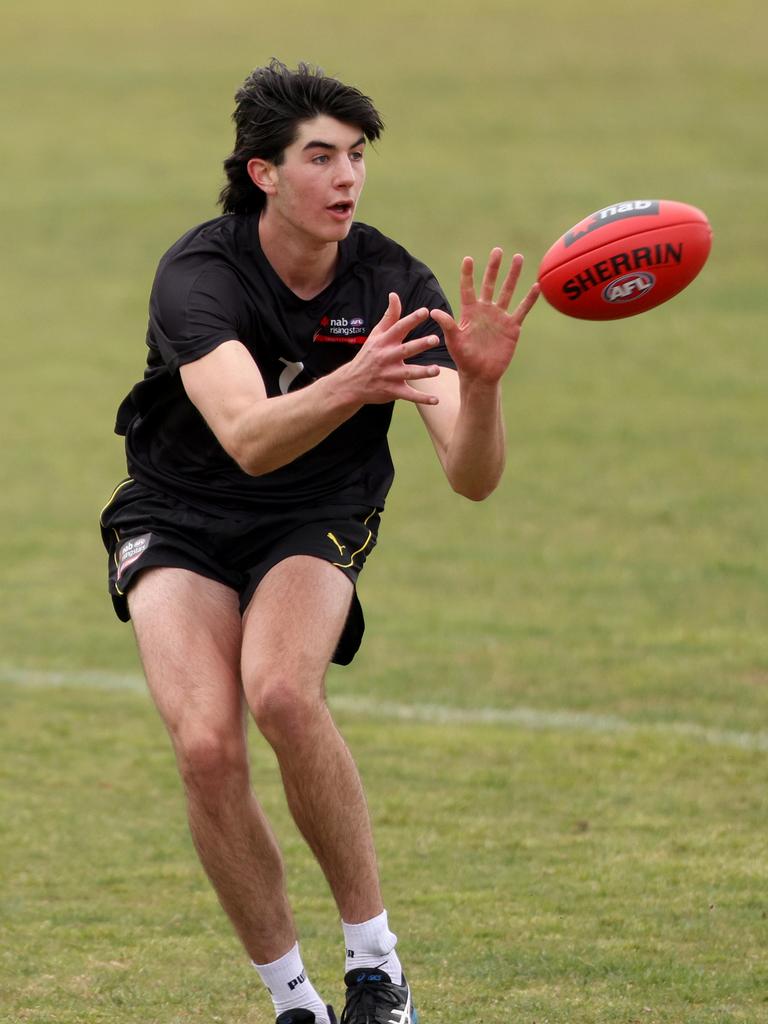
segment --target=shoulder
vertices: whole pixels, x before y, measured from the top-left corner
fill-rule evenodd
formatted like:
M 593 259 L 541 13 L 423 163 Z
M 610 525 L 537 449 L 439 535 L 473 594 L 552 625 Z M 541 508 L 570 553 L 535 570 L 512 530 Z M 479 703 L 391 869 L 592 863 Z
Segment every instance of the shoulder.
M 377 264 L 381 266 L 393 266 L 418 271 L 422 269 L 429 272 L 427 267 L 404 247 L 374 227 L 361 222 L 355 222 L 349 235 L 351 258 L 361 264 Z
M 250 223 L 248 215 L 227 214 L 204 222 L 189 229 L 165 252 L 160 261 L 161 265 L 165 262 L 185 256 L 211 256 L 236 253 L 243 248 L 247 248 Z
M 227 289 L 236 287 L 242 268 L 248 264 L 250 245 L 246 215 L 226 215 L 202 223 L 185 232 L 161 257 L 156 272 L 153 287 L 154 294 L 167 294 L 169 289 L 176 295 L 186 295 L 203 281 L 217 282 L 218 286 Z
M 387 290 L 395 290 L 403 297 L 411 296 L 418 304 L 433 305 L 443 305 L 445 301 L 444 293 L 431 269 L 403 246 L 369 225 L 356 221 L 350 233 L 350 259 L 357 268 L 357 273 L 374 277 Z
M 237 215 L 229 214 L 202 223 L 188 230 L 164 253 L 159 262 L 158 274 L 170 266 L 188 268 L 203 267 L 208 264 L 233 265 L 248 256 L 251 248 L 249 219 L 247 215 Z

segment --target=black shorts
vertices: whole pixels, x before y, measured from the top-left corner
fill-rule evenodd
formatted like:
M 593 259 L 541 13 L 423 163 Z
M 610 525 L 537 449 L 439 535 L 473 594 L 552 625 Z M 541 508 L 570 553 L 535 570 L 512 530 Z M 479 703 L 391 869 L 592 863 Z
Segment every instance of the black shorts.
M 380 509 L 353 505 L 275 510 L 263 509 L 253 513 L 217 515 L 194 508 L 179 500 L 151 490 L 130 478 L 119 483 L 99 517 L 102 536 L 109 558 L 109 589 L 117 616 L 124 622 L 130 619 L 126 595 L 137 574 L 146 568 L 161 566 L 187 569 L 230 587 L 238 593 L 242 615 L 262 578 L 280 561 L 294 555 L 312 555 L 334 564 L 355 584 L 367 556 L 376 544 Z M 349 664 L 359 648 L 364 630 L 364 618 L 355 587 L 349 615 L 332 660 L 339 664 Z

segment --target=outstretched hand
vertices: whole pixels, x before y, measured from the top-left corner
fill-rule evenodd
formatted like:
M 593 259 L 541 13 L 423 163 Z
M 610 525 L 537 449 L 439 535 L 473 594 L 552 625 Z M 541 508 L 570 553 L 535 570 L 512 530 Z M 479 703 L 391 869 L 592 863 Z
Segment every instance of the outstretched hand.
M 506 370 L 514 354 L 525 318 L 536 301 L 540 291 L 538 283 L 533 285 L 511 315 L 508 310 L 519 279 L 523 263 L 522 255 L 516 254 L 494 302 L 494 292 L 503 257 L 502 248 L 492 249 L 483 277 L 478 298 L 474 284 L 474 260 L 465 256 L 461 266 L 460 289 L 461 308 L 458 322 L 443 310 L 433 309 L 430 314 L 443 330 L 447 347 L 461 375 L 476 382 L 492 384 L 498 382 Z
M 361 403 L 381 404 L 400 399 L 423 405 L 437 404 L 438 397 L 415 389 L 410 382 L 438 376 L 440 371 L 437 365 L 406 364 L 406 360 L 421 354 L 438 345 L 439 339 L 434 335 L 404 341 L 408 334 L 428 319 L 429 311 L 423 307 L 403 316 L 399 296 L 394 292 L 389 294 L 388 307 L 355 358 L 338 371 Z

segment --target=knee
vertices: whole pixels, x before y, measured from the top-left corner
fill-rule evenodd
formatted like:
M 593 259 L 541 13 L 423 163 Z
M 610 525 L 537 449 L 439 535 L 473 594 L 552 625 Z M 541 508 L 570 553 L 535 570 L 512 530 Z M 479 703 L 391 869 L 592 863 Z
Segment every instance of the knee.
M 251 712 L 259 730 L 274 748 L 284 743 L 298 745 L 314 736 L 318 721 L 328 713 L 322 694 L 321 683 L 304 679 L 300 682 L 284 673 L 273 672 L 252 682 L 250 702 Z
M 207 729 L 198 729 L 194 732 L 175 737 L 174 742 L 180 774 L 187 793 L 203 801 L 217 803 L 226 791 L 243 787 L 248 788 L 248 761 L 243 737 Z

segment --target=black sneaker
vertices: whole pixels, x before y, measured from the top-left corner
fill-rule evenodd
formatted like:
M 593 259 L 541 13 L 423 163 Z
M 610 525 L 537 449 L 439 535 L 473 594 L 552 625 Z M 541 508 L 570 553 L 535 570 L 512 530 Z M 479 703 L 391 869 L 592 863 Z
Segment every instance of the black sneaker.
M 312 1011 L 305 1009 L 295 1009 L 285 1011 L 276 1018 L 276 1024 L 315 1024 L 316 1020 L 316 1016 Z M 331 1024 L 338 1024 L 332 1007 L 328 1004 L 327 1011 Z
M 377 969 L 360 969 L 349 971 L 345 976 L 346 992 L 346 1004 L 341 1016 L 341 1024 L 417 1024 L 418 1016 L 412 1003 L 411 992 L 403 974 L 402 985 L 395 985 L 386 973 Z

